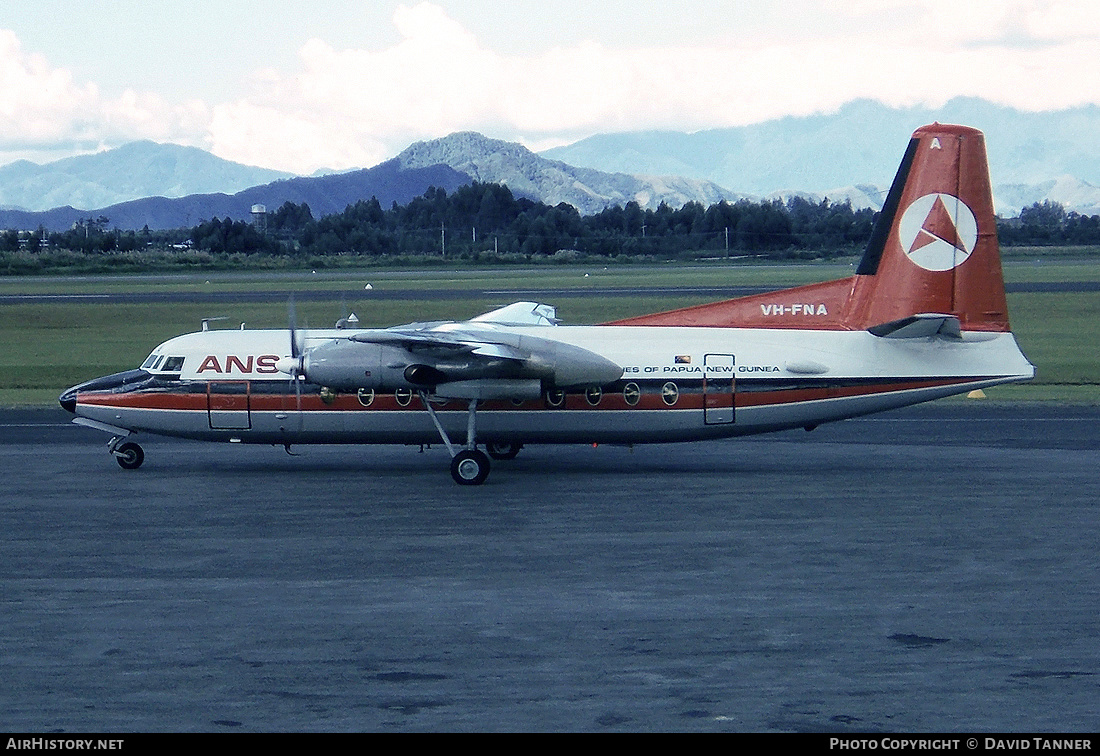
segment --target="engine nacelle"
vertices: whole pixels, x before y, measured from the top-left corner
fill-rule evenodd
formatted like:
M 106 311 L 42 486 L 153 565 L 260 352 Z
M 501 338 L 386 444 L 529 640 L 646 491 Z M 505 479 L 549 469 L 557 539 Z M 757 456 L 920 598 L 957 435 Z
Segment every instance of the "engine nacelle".
M 622 367 L 599 354 L 577 346 L 553 340 L 527 336 L 519 338 L 517 346 L 529 352 L 530 356 L 524 363 L 524 369 L 530 375 L 540 377 L 547 385 L 559 388 L 582 388 L 607 385 L 619 379 L 623 372 Z
M 489 379 L 524 378 L 522 367 L 513 361 L 501 359 L 487 359 L 461 355 L 430 359 L 397 346 L 340 340 L 317 346 L 303 357 L 303 375 L 307 381 L 343 391 L 353 391 L 361 388 L 387 392 L 402 388 L 417 390 L 434 387 L 443 383 Z
M 339 340 L 319 345 L 305 354 L 302 360 L 302 374 L 307 381 L 343 391 L 353 391 L 361 388 L 382 391 L 391 391 L 398 388 L 414 388 L 403 375 L 412 362 L 412 356 L 403 349 L 387 345 L 357 343 L 344 340 Z

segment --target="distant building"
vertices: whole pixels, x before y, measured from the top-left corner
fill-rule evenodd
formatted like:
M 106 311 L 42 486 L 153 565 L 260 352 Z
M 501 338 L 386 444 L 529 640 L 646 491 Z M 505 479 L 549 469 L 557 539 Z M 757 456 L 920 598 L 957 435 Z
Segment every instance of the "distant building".
M 266 233 L 267 225 L 267 218 L 266 207 L 262 204 L 254 204 L 251 209 L 252 223 L 255 229 L 262 234 Z

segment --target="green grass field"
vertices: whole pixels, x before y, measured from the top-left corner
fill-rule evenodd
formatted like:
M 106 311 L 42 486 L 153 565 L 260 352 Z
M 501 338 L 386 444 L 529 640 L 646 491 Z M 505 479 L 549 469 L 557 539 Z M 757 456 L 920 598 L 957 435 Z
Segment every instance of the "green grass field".
M 583 289 L 595 287 L 768 286 L 779 288 L 848 276 L 853 264 L 845 264 L 641 266 L 406 271 L 350 271 L 255 274 L 251 273 L 108 277 L 0 279 L 0 294 L 84 294 L 124 292 L 305 291 L 312 289 L 344 289 L 364 293 L 344 303 L 299 302 L 296 307 L 302 326 L 328 327 L 347 310 L 356 313 L 365 326 L 387 326 L 412 320 L 465 319 L 516 299 L 505 294 L 488 298 L 394 301 L 373 299 L 364 286 L 410 290 L 441 288 L 495 289 Z M 100 375 L 136 367 L 157 344 L 169 337 L 198 329 L 203 317 L 228 316 L 218 327 L 281 328 L 287 325 L 286 303 L 152 304 L 127 305 L 66 302 L 62 299 L 49 304 L 0 304 L 0 406 L 53 404 L 63 388 Z M 1010 317 L 1023 350 L 1038 369 L 1037 380 L 1029 385 L 998 387 L 987 392 L 991 399 L 1100 403 L 1100 292 L 1082 293 L 1029 293 L 1009 295 Z M 541 298 L 558 306 L 558 315 L 568 324 L 594 323 L 708 301 L 704 296 L 650 296 Z M 1007 281 L 1100 281 L 1100 264 L 1066 262 L 1037 264 L 1026 261 L 1005 263 Z

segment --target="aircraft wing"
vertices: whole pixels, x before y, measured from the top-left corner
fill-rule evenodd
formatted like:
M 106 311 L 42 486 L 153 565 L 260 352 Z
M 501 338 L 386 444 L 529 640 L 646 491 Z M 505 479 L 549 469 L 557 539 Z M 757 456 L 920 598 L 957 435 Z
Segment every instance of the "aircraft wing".
M 349 340 L 361 343 L 393 344 L 412 351 L 423 350 L 469 352 L 489 357 L 522 360 L 529 356 L 526 352 L 506 346 L 501 340 L 503 331 L 493 326 L 555 326 L 559 323 L 554 306 L 530 302 L 517 302 L 459 323 L 449 321 L 425 323 L 415 323 L 383 329 L 371 329 L 357 331 L 348 336 Z
M 494 341 L 496 334 L 490 333 L 465 332 L 456 330 L 443 330 L 443 325 L 432 329 L 413 330 L 390 329 L 365 331 L 351 335 L 348 340 L 358 343 L 371 344 L 386 344 L 398 346 L 411 352 L 433 352 L 437 354 L 452 353 L 456 354 L 467 353 L 504 359 L 522 360 L 528 357 L 528 353 Z
M 441 396 L 468 396 L 502 398 L 528 398 L 539 395 L 544 387 L 558 389 L 607 385 L 621 378 L 622 367 L 601 355 L 554 338 L 557 321 L 552 307 L 522 301 L 464 322 L 416 323 L 384 329 L 363 329 L 312 348 L 302 358 L 300 372 L 313 382 L 343 390 L 370 388 L 383 391 L 399 388 L 423 389 Z M 532 335 L 530 326 L 538 326 L 546 332 Z

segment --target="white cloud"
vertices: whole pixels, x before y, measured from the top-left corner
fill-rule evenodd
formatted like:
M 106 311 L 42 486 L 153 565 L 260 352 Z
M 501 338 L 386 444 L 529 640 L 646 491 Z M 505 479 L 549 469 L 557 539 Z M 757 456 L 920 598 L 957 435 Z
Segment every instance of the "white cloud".
M 308 174 L 319 168 L 342 168 L 370 166 L 386 158 L 389 147 L 353 121 L 326 110 L 292 109 L 243 101 L 215 107 L 209 126 L 211 150 L 221 157 L 243 163 Z
M 13 32 L 0 29 L 0 153 L 41 155 L 49 159 L 138 139 L 151 139 L 192 144 L 202 143 L 209 117 L 205 105 L 197 101 L 173 106 L 155 94 L 127 90 L 115 100 L 104 98 L 95 83 L 78 84 L 69 70 L 51 67 L 43 56 L 24 53 L 20 42 Z
M 101 102 L 100 107 L 105 128 L 104 139 L 113 142 L 122 142 L 140 139 L 151 139 L 155 141 L 195 144 L 202 143 L 201 135 L 206 131 L 210 118 L 209 110 L 203 101 L 195 100 L 179 105 L 171 105 L 155 93 L 139 93 L 128 88 L 118 99 Z
M 1001 44 L 1009 47 L 1062 42 L 1085 38 L 1095 40 L 1100 34 L 1100 5 L 1092 0 L 933 0 L 828 0 L 826 7 L 833 13 L 859 25 L 860 30 L 868 31 L 867 25 L 873 25 L 878 33 L 885 33 L 894 41 L 902 40 L 909 45 L 919 45 L 922 41 L 938 46 Z
M 1084 76 L 1070 82 L 1072 72 L 1094 68 L 1100 36 L 1092 3 L 1046 0 L 976 0 L 837 0 L 816 7 L 835 16 L 823 34 L 786 39 L 776 34 L 692 47 L 610 48 L 592 40 L 528 55 L 503 55 L 487 48 L 439 7 L 429 3 L 397 8 L 392 21 L 403 38 L 389 48 L 336 50 L 322 40 L 311 40 L 300 52 L 301 70 L 289 74 L 269 73 L 264 85 L 246 99 L 216 108 L 210 136 L 217 154 L 304 172 L 322 166 L 341 168 L 375 163 L 392 156 L 411 141 L 466 129 L 480 130 L 499 137 L 541 143 L 603 131 L 656 128 L 689 130 L 743 124 L 781 116 L 831 110 L 856 97 L 876 98 L 892 105 L 939 104 L 956 95 L 980 96 L 1026 109 L 1051 109 L 1100 100 L 1100 83 Z
M 341 49 L 318 37 L 301 46 L 295 65 L 256 70 L 244 84 L 246 94 L 228 102 L 170 102 L 158 93 L 119 88 L 119 97 L 106 98 L 94 83 L 78 83 L 70 72 L 23 51 L 14 33 L 0 31 L 0 151 L 37 146 L 117 144 L 137 137 L 200 145 L 228 159 L 301 172 L 372 165 L 393 156 L 412 141 L 469 129 L 533 145 L 560 143 L 602 131 L 662 128 L 688 130 L 746 124 L 776 117 L 830 111 L 859 96 L 895 105 L 939 104 L 957 95 L 979 96 L 1023 109 L 1053 109 L 1100 101 L 1100 79 L 1088 75 L 1100 53 L 1100 3 L 1080 0 L 786 0 L 780 3 L 745 3 L 731 7 L 703 42 L 672 44 L 598 41 L 607 29 L 594 27 L 588 38 L 526 52 L 517 44 L 506 54 L 488 46 L 436 4 L 399 5 L 391 19 L 399 38 Z
M 1057 0 L 1053 2 L 1044 3 L 1042 8 L 1031 9 L 1027 15 L 1027 24 L 1029 29 L 1037 38 L 1045 40 L 1096 40 L 1100 35 L 1100 5 L 1091 0 L 1084 2 L 1077 0 Z
M 98 101 L 98 91 L 94 85 L 77 86 L 70 73 L 62 69 L 51 69 L 42 56 L 25 54 L 16 35 L 9 30 L 0 30 L 0 143 L 7 147 L 37 147 L 63 141 L 75 142 L 94 138 L 94 131 L 83 116 Z

